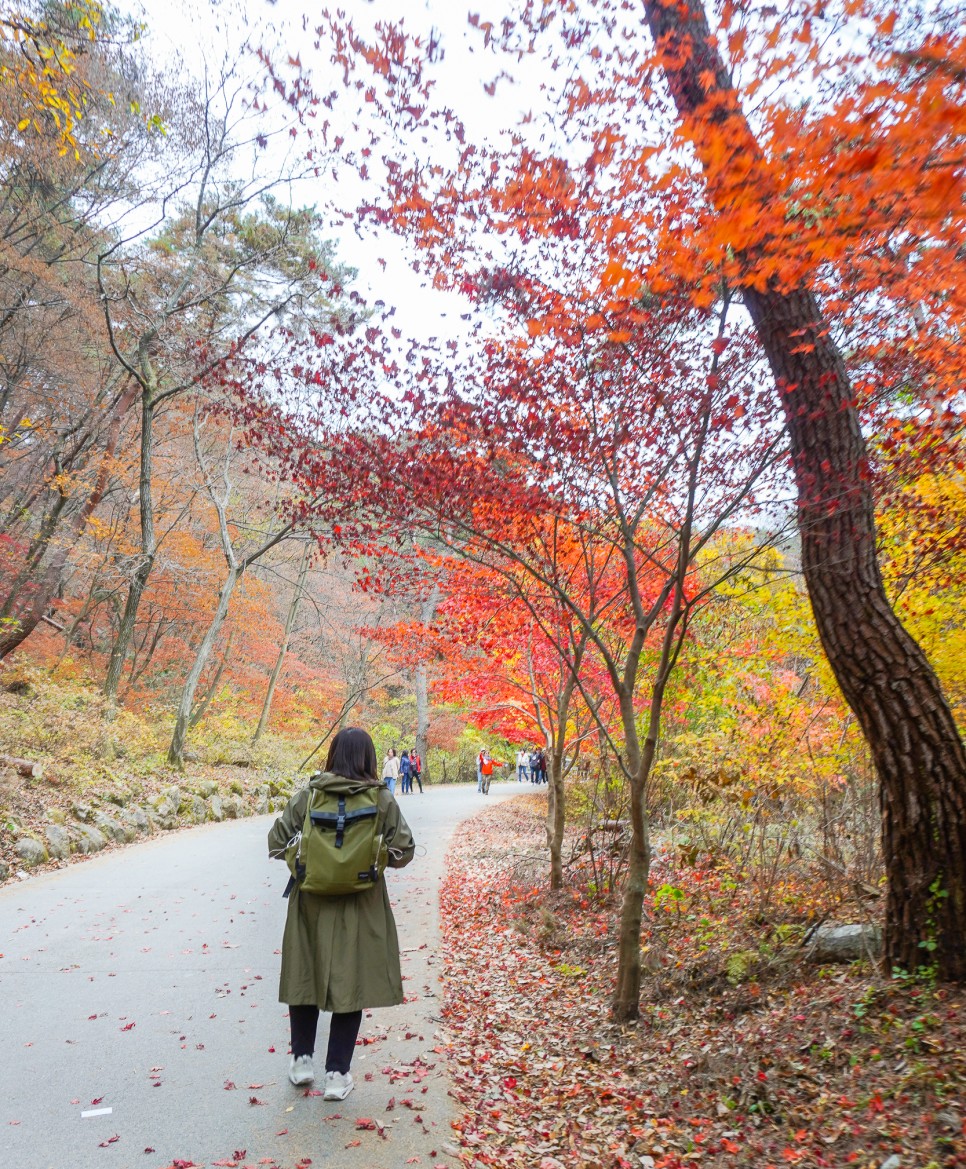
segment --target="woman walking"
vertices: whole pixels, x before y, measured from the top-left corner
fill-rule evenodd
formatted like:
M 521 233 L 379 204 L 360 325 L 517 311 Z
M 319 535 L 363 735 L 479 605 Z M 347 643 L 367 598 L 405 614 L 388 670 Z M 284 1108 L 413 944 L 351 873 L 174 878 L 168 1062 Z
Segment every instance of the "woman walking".
M 389 748 L 384 760 L 382 770 L 382 778 L 391 793 L 394 794 L 396 783 L 400 774 L 400 762 L 395 753 L 394 748 Z
M 398 940 L 384 875 L 367 890 L 342 895 L 322 896 L 300 892 L 297 881 L 290 894 L 283 938 L 279 1000 L 289 1005 L 291 1036 L 290 1082 L 299 1088 L 315 1080 L 313 1062 L 319 1011 L 332 1012 L 325 1063 L 324 1100 L 344 1100 L 354 1087 L 350 1067 L 364 1009 L 403 1003 L 403 993 Z M 377 757 L 371 737 L 361 728 L 345 728 L 332 739 L 324 773 L 313 775 L 308 786 L 294 795 L 268 834 L 269 855 L 283 858 L 288 845 L 302 829 L 311 790 L 323 790 L 328 794 L 351 796 L 370 788 L 377 788 L 377 808 L 390 867 L 402 868 L 412 860 L 415 849 L 412 835 L 391 792 L 377 776 Z

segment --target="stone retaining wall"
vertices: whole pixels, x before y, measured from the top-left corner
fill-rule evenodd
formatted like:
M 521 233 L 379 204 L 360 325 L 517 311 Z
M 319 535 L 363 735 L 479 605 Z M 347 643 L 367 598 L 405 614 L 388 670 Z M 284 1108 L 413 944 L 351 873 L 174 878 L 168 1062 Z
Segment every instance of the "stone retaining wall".
M 112 844 L 127 844 L 160 831 L 168 831 L 209 822 L 277 812 L 284 807 L 294 788 L 291 779 L 273 780 L 254 787 L 247 796 L 238 789 L 225 794 L 214 780 L 201 780 L 180 786 L 171 784 L 147 799 L 136 801 L 132 793 L 121 789 L 93 795 L 88 800 L 72 802 L 68 811 L 58 807 L 49 807 L 41 818 L 41 825 L 26 826 L 9 819 L 5 828 L 15 837 L 14 850 L 21 863 L 21 873 L 53 861 L 69 861 L 72 856 L 93 854 Z M 0 883 L 17 875 L 0 860 Z

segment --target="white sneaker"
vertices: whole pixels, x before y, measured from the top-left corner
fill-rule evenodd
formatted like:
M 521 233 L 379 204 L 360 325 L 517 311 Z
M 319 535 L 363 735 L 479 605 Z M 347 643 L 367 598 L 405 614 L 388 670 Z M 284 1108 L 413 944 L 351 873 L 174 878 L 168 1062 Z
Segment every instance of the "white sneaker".
M 304 1055 L 291 1058 L 289 1073 L 289 1079 L 294 1086 L 300 1087 L 311 1083 L 315 1080 L 312 1057 Z
M 353 1089 L 354 1085 L 351 1074 L 332 1071 L 326 1071 L 325 1076 L 324 1100 L 343 1101 Z

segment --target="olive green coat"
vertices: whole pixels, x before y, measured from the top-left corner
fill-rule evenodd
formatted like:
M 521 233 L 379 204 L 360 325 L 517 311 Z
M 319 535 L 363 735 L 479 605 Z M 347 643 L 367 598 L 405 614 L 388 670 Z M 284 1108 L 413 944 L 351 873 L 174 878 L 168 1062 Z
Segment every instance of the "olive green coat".
M 403 1000 L 398 937 L 384 877 L 371 889 L 343 896 L 320 896 L 291 890 L 283 938 L 279 1001 L 291 1005 L 318 1005 L 322 1010 L 344 1013 L 367 1008 L 400 1004 Z M 309 785 L 294 795 L 268 834 L 269 855 L 283 859 L 287 843 L 302 829 L 310 787 L 349 794 L 373 785 L 322 772 L 311 777 Z M 390 853 L 388 864 L 397 869 L 412 861 L 415 845 L 409 828 L 391 792 L 379 781 L 379 808 Z

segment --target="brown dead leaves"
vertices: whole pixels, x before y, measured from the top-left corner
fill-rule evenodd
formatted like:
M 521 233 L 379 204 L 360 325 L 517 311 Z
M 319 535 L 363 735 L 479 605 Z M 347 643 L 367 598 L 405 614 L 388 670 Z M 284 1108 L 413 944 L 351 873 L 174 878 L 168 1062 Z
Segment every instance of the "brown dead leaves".
M 936 988 L 884 984 L 874 973 L 794 967 L 771 981 L 755 969 L 744 984 L 709 977 L 705 917 L 718 904 L 683 872 L 660 867 L 654 878 L 685 888 L 689 899 L 660 974 L 647 980 L 638 1026 L 618 1028 L 607 1017 L 614 970 L 615 906 L 592 905 L 580 888 L 552 896 L 537 882 L 520 881 L 513 871 L 518 857 L 538 853 L 545 835 L 541 818 L 517 801 L 488 809 L 457 834 L 442 895 L 445 974 L 443 1043 L 463 1111 L 456 1124 L 466 1165 L 529 1169 L 639 1169 L 806 1165 L 813 1169 L 853 1165 L 876 1169 L 894 1154 L 905 1164 L 966 1165 L 963 1097 L 966 1080 L 966 1035 L 961 995 Z M 745 940 L 765 928 L 752 921 L 738 897 L 731 928 Z M 689 989 L 692 970 L 704 989 Z

